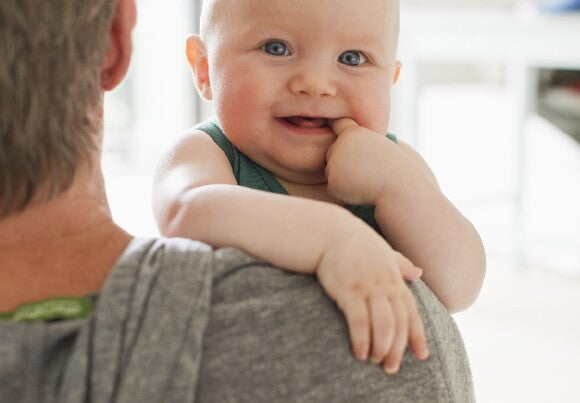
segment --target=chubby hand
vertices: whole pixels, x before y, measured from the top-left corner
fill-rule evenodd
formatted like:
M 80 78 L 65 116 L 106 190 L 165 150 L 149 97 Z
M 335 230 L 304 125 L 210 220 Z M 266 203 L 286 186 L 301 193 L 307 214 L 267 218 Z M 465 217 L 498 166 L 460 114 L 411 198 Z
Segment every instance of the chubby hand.
M 423 272 L 401 254 L 395 251 L 377 234 L 361 221 L 360 226 L 350 227 L 348 231 L 337 231 L 336 237 L 323 256 L 316 272 L 317 277 L 329 296 L 334 299 L 346 318 L 348 325 L 353 352 L 358 359 L 364 361 L 369 358 L 376 363 L 381 363 L 385 371 L 391 374 L 397 372 L 408 343 L 416 357 L 421 360 L 428 358 L 429 354 L 422 321 L 419 314 L 414 297 L 404 280 L 418 279 Z
M 355 121 L 349 118 L 339 118 L 330 122 L 337 139 L 326 153 L 326 175 L 328 183 L 328 193 L 346 204 L 357 204 L 376 205 L 381 193 L 388 184 L 389 177 L 388 154 L 394 144 L 384 136 L 358 125 Z

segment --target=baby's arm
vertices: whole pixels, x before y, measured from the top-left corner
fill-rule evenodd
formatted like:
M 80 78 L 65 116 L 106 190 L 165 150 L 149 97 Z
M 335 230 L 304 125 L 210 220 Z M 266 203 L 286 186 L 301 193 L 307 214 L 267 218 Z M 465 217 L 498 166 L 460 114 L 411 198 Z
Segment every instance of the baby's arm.
M 327 172 L 329 192 L 346 203 L 375 205 L 375 217 L 383 233 L 391 245 L 405 255 L 417 266 L 424 270 L 424 280 L 451 313 L 463 310 L 473 303 L 481 287 L 485 270 L 485 255 L 481 239 L 473 226 L 442 193 L 431 170 L 417 152 L 403 142 L 396 144 L 379 135 L 358 125 L 352 119 L 338 119 L 331 124 L 338 138 L 327 154 Z
M 204 133 L 198 132 L 184 139 L 165 159 L 155 181 L 154 211 L 159 228 L 164 235 L 188 237 L 206 242 L 216 247 L 234 246 L 275 265 L 297 272 L 316 275 L 328 294 L 345 314 L 355 355 L 363 360 L 370 356 L 373 361 L 382 362 L 385 370 L 396 371 L 408 342 L 418 358 L 423 359 L 428 356 L 423 327 L 412 295 L 403 280 L 401 272 L 409 279 L 418 277 L 418 270 L 393 251 L 386 241 L 346 210 L 333 204 L 264 192 L 237 186 L 228 161 L 221 149 Z

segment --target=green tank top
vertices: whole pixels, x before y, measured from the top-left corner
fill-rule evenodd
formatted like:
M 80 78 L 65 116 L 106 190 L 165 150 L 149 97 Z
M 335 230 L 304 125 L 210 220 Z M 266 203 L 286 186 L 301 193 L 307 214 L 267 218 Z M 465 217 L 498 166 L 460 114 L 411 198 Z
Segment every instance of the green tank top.
M 287 191 L 272 173 L 253 161 L 241 152 L 231 143 L 222 130 L 215 118 L 211 118 L 195 126 L 194 129 L 200 130 L 208 134 L 223 151 L 231 164 L 234 176 L 239 185 L 255 189 L 279 194 L 288 195 Z M 349 205 L 344 206 L 355 215 L 364 221 L 380 234 L 382 234 L 374 216 L 374 206 L 370 205 Z M 390 133 L 386 135 L 392 141 L 397 142 L 397 137 Z

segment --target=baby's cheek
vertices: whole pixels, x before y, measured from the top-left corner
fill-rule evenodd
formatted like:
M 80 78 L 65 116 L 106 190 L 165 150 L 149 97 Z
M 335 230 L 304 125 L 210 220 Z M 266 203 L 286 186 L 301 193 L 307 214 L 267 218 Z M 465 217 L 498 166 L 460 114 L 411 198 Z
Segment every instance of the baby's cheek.
M 227 91 L 227 98 L 225 102 L 229 103 L 233 108 L 245 110 L 249 112 L 259 108 L 263 101 L 263 97 L 260 90 L 259 85 L 246 81 L 240 81 L 233 83 Z
M 373 114 L 368 114 L 366 110 L 357 123 L 361 126 L 374 132 L 379 134 L 384 135 L 388 132 L 389 120 L 389 111 L 384 109 L 375 109 Z
M 374 87 L 368 88 L 364 91 L 360 91 L 351 98 L 352 102 L 351 104 L 355 110 L 354 115 L 358 124 L 368 129 L 381 134 L 386 134 L 389 126 L 391 101 L 390 96 L 387 90 L 381 91 Z
M 246 85 L 241 85 L 238 83 L 233 83 L 219 92 L 219 97 L 214 97 L 214 105 L 222 123 L 225 123 L 224 120 L 229 121 L 239 121 L 249 114 L 251 115 L 253 110 L 255 109 L 255 101 L 252 95 L 252 93 Z

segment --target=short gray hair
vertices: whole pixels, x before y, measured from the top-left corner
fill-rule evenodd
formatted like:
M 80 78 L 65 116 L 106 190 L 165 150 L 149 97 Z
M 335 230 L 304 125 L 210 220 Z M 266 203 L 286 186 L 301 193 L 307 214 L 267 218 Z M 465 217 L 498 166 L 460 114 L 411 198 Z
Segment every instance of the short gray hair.
M 99 146 L 99 138 L 102 134 L 102 118 L 97 112 L 102 100 L 100 81 L 100 65 L 107 49 L 110 28 L 118 0 L 0 0 L 0 219 L 22 210 L 35 201 L 45 201 L 68 189 L 74 180 L 79 164 L 89 160 Z

